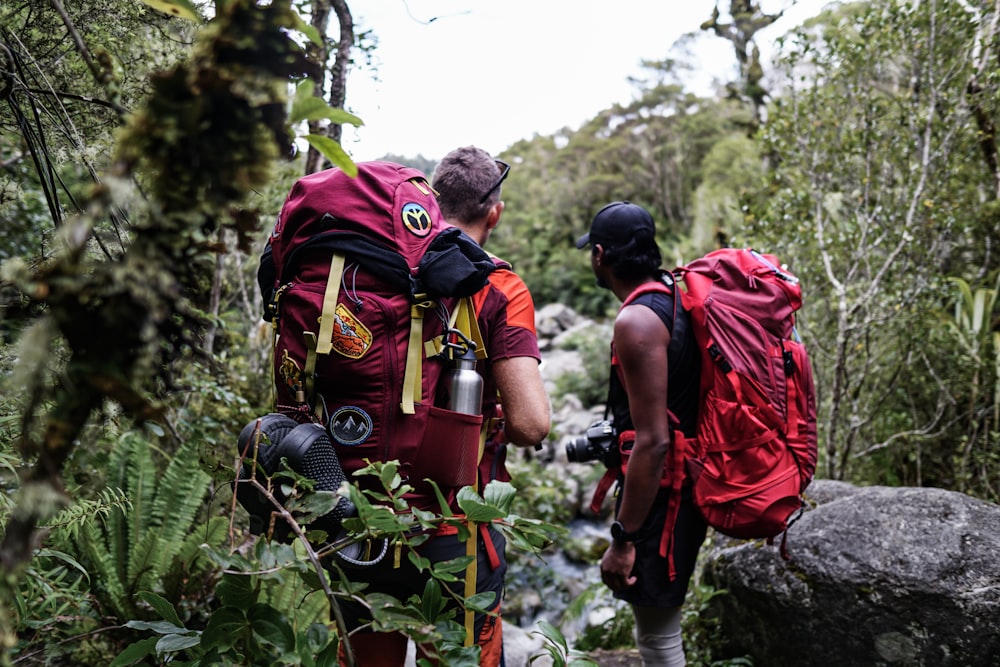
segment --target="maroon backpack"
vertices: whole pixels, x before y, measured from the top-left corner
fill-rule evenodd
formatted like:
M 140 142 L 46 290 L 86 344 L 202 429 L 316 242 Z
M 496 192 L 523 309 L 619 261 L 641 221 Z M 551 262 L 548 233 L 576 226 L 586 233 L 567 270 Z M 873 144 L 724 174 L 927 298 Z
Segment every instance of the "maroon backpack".
M 684 479 L 691 480 L 694 502 L 710 526 L 722 534 L 738 538 L 773 538 L 784 533 L 803 506 L 802 493 L 813 477 L 817 461 L 816 408 L 812 371 L 806 351 L 795 330 L 794 313 L 803 305 L 799 280 L 779 267 L 777 258 L 748 249 L 719 249 L 674 271 L 675 286 L 653 281 L 639 287 L 623 301 L 622 309 L 641 294 L 650 292 L 679 293 L 702 358 L 696 437 L 688 438 L 675 429 L 673 445 L 665 463 L 663 483 L 672 487 L 659 553 L 670 559 L 671 579 L 674 575 L 672 538 Z
M 274 322 L 276 338 L 274 353 L 275 409 L 297 421 L 324 424 L 347 477 L 371 461 L 400 460 L 402 476 L 415 486 L 414 504 L 430 506 L 434 495 L 423 479 L 431 478 L 446 490 L 474 483 L 482 415 L 464 415 L 447 410 L 443 377 L 450 366 L 444 337 L 457 331 L 473 341 L 478 334 L 469 298 L 486 284 L 495 263 L 471 238 L 444 221 L 432 190 L 421 171 L 388 162 L 361 162 L 354 178 L 336 167 L 298 179 L 283 205 L 257 273 L 265 300 L 265 318 Z

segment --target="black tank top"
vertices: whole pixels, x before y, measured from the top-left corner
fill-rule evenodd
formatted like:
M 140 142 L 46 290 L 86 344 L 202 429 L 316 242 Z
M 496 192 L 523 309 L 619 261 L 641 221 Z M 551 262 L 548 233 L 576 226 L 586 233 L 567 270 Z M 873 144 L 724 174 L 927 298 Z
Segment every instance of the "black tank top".
M 690 330 L 688 314 L 680 307 L 676 308 L 677 322 L 674 322 L 674 298 L 658 291 L 639 295 L 632 303 L 650 308 L 671 332 L 671 340 L 668 350 L 668 393 L 667 408 L 680 420 L 680 429 L 687 437 L 693 437 L 695 433 L 699 394 L 700 372 L 700 357 L 694 337 Z M 629 411 L 627 395 L 616 373 L 611 371 L 608 406 L 618 432 L 632 429 L 633 425 Z

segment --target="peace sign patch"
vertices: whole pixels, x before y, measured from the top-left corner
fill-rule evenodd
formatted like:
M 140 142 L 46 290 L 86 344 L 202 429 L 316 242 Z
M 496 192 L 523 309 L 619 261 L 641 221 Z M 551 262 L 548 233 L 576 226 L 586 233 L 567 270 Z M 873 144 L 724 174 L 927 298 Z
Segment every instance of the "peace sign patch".
M 401 210 L 402 223 L 408 231 L 418 237 L 425 237 L 430 233 L 432 225 L 431 216 L 424 206 L 418 203 L 411 202 L 404 205 Z

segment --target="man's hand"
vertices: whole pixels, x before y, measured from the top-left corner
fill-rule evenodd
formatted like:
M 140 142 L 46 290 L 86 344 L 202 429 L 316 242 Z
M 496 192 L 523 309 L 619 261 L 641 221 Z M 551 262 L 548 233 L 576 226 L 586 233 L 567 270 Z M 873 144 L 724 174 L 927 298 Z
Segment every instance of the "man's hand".
M 620 542 L 613 540 L 603 556 L 600 565 L 603 582 L 612 590 L 616 592 L 624 590 L 634 585 L 638 579 L 632 573 L 635 560 L 635 548 L 632 542 Z

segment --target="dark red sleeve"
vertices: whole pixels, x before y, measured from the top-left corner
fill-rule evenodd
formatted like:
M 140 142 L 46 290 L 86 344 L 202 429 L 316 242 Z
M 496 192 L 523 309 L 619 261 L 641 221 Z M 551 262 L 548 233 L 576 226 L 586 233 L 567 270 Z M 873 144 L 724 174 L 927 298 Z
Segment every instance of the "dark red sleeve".
M 541 360 L 535 327 L 535 312 L 532 298 L 523 280 L 515 273 L 507 269 L 498 269 L 491 274 L 489 285 L 476 295 L 476 307 L 484 337 L 489 359 L 494 360 L 525 356 Z

